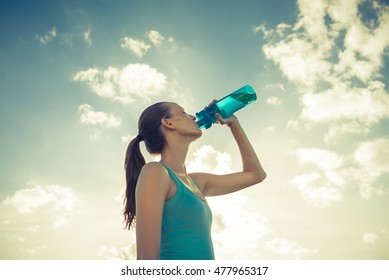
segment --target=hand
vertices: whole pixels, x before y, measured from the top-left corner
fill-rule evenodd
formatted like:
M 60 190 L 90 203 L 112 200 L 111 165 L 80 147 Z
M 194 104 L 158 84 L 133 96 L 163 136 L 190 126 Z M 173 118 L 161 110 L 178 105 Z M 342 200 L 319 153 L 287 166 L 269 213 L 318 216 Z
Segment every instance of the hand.
M 216 119 L 218 120 L 218 124 L 224 125 L 228 125 L 226 126 L 231 127 L 233 124 L 238 122 L 237 116 L 233 115 L 227 118 L 223 119 L 219 113 L 218 113 L 216 114 L 215 115 Z
M 237 116 L 233 115 L 227 118 L 223 119 L 219 113 L 216 113 L 215 116 L 218 121 L 217 123 L 222 125 L 226 125 L 230 127 L 235 123 L 238 122 Z M 211 106 L 217 102 L 217 101 L 215 98 L 206 108 Z

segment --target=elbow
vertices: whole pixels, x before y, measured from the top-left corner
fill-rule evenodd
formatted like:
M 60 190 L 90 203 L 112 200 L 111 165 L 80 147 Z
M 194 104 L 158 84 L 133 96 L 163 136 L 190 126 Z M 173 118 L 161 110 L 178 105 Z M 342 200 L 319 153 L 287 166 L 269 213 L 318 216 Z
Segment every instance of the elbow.
M 248 176 L 250 177 L 247 177 L 248 181 L 247 182 L 247 187 L 255 185 L 264 181 L 267 176 L 266 172 L 263 170 L 257 170 L 259 171 L 254 171 L 248 172 Z
M 263 173 L 262 177 L 261 182 L 265 180 L 267 176 L 267 174 L 264 170 Z
M 267 175 L 265 171 L 264 170 L 260 170 L 260 171 L 256 173 L 255 180 L 255 184 L 256 184 L 260 183 L 266 179 Z

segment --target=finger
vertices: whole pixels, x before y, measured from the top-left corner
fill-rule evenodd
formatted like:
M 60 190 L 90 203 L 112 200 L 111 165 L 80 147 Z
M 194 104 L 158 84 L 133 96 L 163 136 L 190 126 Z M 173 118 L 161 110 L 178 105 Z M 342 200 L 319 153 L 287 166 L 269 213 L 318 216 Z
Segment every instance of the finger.
M 218 121 L 219 124 L 224 124 L 225 123 L 220 114 L 218 113 L 216 113 L 215 116 Z
M 214 99 L 210 102 L 212 103 L 208 103 L 210 104 L 206 107 L 209 107 L 216 103 L 217 101 L 218 100 Z

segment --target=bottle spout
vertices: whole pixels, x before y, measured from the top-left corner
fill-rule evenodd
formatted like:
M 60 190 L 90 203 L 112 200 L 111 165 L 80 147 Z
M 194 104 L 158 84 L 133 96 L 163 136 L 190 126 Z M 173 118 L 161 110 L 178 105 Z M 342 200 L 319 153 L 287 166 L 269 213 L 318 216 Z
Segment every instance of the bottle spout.
M 207 129 L 211 126 L 206 124 L 210 122 L 208 122 L 204 119 L 200 119 L 196 120 L 196 122 L 200 129 Z
M 196 113 L 196 122 L 200 129 L 207 129 L 211 127 L 212 125 L 212 121 L 208 113 L 208 112 L 205 111 L 207 110 L 203 110 L 203 111 Z

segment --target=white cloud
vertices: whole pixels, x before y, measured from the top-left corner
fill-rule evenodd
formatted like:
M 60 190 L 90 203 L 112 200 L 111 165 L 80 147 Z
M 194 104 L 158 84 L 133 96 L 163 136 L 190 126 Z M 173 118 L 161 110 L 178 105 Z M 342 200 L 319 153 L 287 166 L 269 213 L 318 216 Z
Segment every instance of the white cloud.
M 319 0 L 321 1 L 299 0 L 297 3 L 299 12 L 297 22 L 292 25 L 281 24 L 271 30 L 264 24 L 254 28 L 254 32 L 262 31 L 267 42 L 263 47 L 263 51 L 266 57 L 278 65 L 283 75 L 296 84 L 302 95 L 301 102 L 302 107 L 301 118 L 306 121 L 317 122 L 336 122 L 337 127 L 331 126 L 331 131 L 327 133 L 327 142 L 336 138 L 337 134 L 344 133 L 364 133 L 381 120 L 389 116 L 389 98 L 383 83 L 378 81 L 381 76 L 380 71 L 384 63 L 385 51 L 389 45 L 389 8 L 377 1 L 350 0 L 346 1 Z M 368 9 L 372 20 L 368 21 L 359 6 L 362 2 Z M 344 129 L 349 122 L 360 122 L 359 126 L 352 129 Z
M 57 34 L 57 30 L 55 26 L 51 29 L 45 34 L 41 36 L 36 34 L 35 37 L 38 40 L 43 44 L 47 44 L 48 43 L 54 39 L 56 38 Z
M 351 173 L 351 177 L 359 183 L 360 189 L 360 193 L 363 198 L 368 199 L 374 196 L 387 194 L 388 190 L 387 186 L 381 186 L 376 184 L 377 180 L 382 176 L 389 174 L 389 138 L 379 138 L 371 141 L 364 142 L 360 144 L 355 152 L 354 151 L 353 158 L 357 165 L 356 172 Z
M 79 196 L 75 194 L 71 188 L 58 185 L 36 185 L 36 186 L 20 189 L 11 195 L 5 198 L 1 203 L 5 216 L 13 221 L 9 226 L 9 232 L 13 232 L 13 236 L 23 236 L 25 239 L 24 246 L 18 250 L 30 255 L 42 255 L 47 247 L 43 246 L 41 242 L 35 243 L 37 237 L 42 236 L 48 237 L 52 234 L 58 234 L 58 230 L 63 230 L 66 226 L 69 230 L 69 225 L 74 219 L 79 209 L 81 200 Z M 14 242 L 16 240 L 9 240 Z
M 380 185 L 379 179 L 389 174 L 389 138 L 379 138 L 373 140 L 360 143 L 352 154 L 348 155 L 340 155 L 334 152 L 327 150 L 315 148 L 304 148 L 298 149 L 293 153 L 296 157 L 300 166 L 316 168 L 314 172 L 306 172 L 292 178 L 290 185 L 299 191 L 302 198 L 307 202 L 315 206 L 322 207 L 329 205 L 331 202 L 340 201 L 342 198 L 342 190 L 348 187 L 358 186 L 361 197 L 368 199 L 374 196 L 384 195 L 388 193 L 388 188 L 384 185 Z
M 270 38 L 273 33 L 273 30 L 267 28 L 266 23 L 259 25 L 252 28 L 252 31 L 255 33 L 262 32 L 265 39 L 266 39 Z
M 71 218 L 66 216 L 61 215 L 57 217 L 54 222 L 52 226 L 53 229 L 59 229 L 65 226 L 71 222 Z
M 341 171 L 344 165 L 344 161 L 343 157 L 334 152 L 328 150 L 316 148 L 300 148 L 293 153 L 297 158 L 300 166 L 312 166 L 318 170 L 315 172 L 305 173 L 295 176 L 290 182 L 291 185 L 299 191 L 302 198 L 311 205 L 318 207 L 324 207 L 335 201 L 340 201 L 342 198 L 342 194 L 339 188 L 344 186 L 345 180 L 343 173 Z
M 83 105 L 80 105 L 78 110 L 81 115 L 80 118 L 81 123 L 95 125 L 101 125 L 107 127 L 118 127 L 121 125 L 121 121 L 116 117 L 113 115 L 108 114 L 104 112 L 96 111 L 94 111 L 92 107 L 90 105 L 86 104 L 81 104 Z
M 285 257 L 288 259 L 303 259 L 310 256 L 318 253 L 318 251 L 316 250 L 309 249 L 300 244 L 296 242 L 281 238 L 275 238 L 265 243 L 265 248 L 269 250 L 275 255 L 279 255 L 284 258 Z
M 370 130 L 367 126 L 362 124 L 361 122 L 355 121 L 350 121 L 346 122 L 343 122 L 339 123 L 335 122 L 330 124 L 328 131 L 325 133 L 324 138 L 325 143 L 329 144 L 334 143 L 338 141 L 340 135 L 343 135 L 347 133 L 354 134 L 367 134 Z
M 268 104 L 273 105 L 281 105 L 282 103 L 281 99 L 277 97 L 273 96 L 268 98 L 267 97 L 266 101 Z
M 192 159 L 189 160 L 187 166 L 188 172 L 207 172 L 217 174 L 224 174 L 232 172 L 232 166 L 231 155 L 225 152 L 221 152 L 216 150 L 210 145 L 205 145 L 194 152 Z
M 384 90 L 385 85 L 381 82 L 370 82 L 366 88 L 350 88 L 347 84 L 339 83 L 332 88 L 318 94 L 308 93 L 303 96 L 302 101 L 303 109 L 301 115 L 302 118 L 316 121 L 329 121 L 340 120 L 357 121 L 366 125 L 370 125 L 378 123 L 380 120 L 389 116 L 389 96 Z
M 295 130 L 299 129 L 300 125 L 299 120 L 288 120 L 287 124 L 287 128 L 291 128 L 291 129 Z
M 40 208 L 44 207 L 48 207 L 53 210 L 60 211 L 72 211 L 76 204 L 78 200 L 71 188 L 63 187 L 58 185 L 54 185 L 44 186 L 39 185 L 34 187 L 30 188 L 21 189 L 17 191 L 11 196 L 6 198 L 2 203 L 6 205 L 11 205 L 16 208 L 19 213 L 31 213 Z
M 146 98 L 157 95 L 166 89 L 167 84 L 165 75 L 159 72 L 155 69 L 147 65 L 143 64 L 129 64 L 121 70 L 118 81 L 119 88 L 121 93 L 124 93 L 124 98 L 131 94 L 139 96 Z
M 279 89 L 283 92 L 287 91 L 285 89 L 285 88 L 284 84 L 280 83 L 275 83 L 277 84 L 266 84 L 265 87 L 267 89 L 271 89 L 276 88 L 274 89 Z
M 99 256 L 104 258 L 105 259 L 119 259 L 119 252 L 117 248 L 113 246 L 108 246 L 110 247 L 104 246 L 100 246 L 98 252 L 98 254 Z
M 137 135 L 133 135 L 129 134 L 130 135 L 122 136 L 121 135 L 121 139 L 122 143 L 127 144 L 129 144 L 136 136 Z
M 354 160 L 367 171 L 370 176 L 377 177 L 384 173 L 389 173 L 389 138 L 380 138 L 370 141 L 364 142 L 360 144 L 358 148 L 354 153 Z
M 89 134 L 89 138 L 91 141 L 95 141 L 95 140 L 99 139 L 102 134 L 102 130 L 95 130 Z
M 362 241 L 367 244 L 375 244 L 378 239 L 378 236 L 376 234 L 372 233 L 364 233 L 362 237 Z
M 327 6 L 328 13 L 333 20 L 332 26 L 332 32 L 334 32 L 334 36 L 338 36 L 338 33 L 352 24 L 353 22 L 358 21 L 358 5 L 364 0 L 348 0 L 346 1 L 331 1 L 330 5 Z
M 133 102 L 137 99 L 142 98 L 147 100 L 151 97 L 161 94 L 167 87 L 167 80 L 166 76 L 148 65 L 144 64 L 129 64 L 121 69 L 113 67 L 109 67 L 105 70 L 100 70 L 96 68 L 91 68 L 77 73 L 72 77 L 73 81 L 79 81 L 84 82 L 99 96 L 116 100 L 125 103 L 129 103 Z
M 339 168 L 343 165 L 343 158 L 334 152 L 322 149 L 314 148 L 303 148 L 297 149 L 294 153 L 298 160 L 301 165 L 311 164 L 317 167 L 322 170 L 331 170 Z
M 325 177 L 329 184 L 330 185 L 331 185 L 342 188 L 345 185 L 346 181 L 345 176 L 344 178 L 343 172 L 341 169 L 340 171 L 334 170 L 326 170 L 324 173 Z
M 119 69 L 113 67 L 109 67 L 105 70 L 101 71 L 96 68 L 90 68 L 84 71 L 80 71 L 73 76 L 73 81 L 81 81 L 86 83 L 91 89 L 94 92 L 99 96 L 107 98 L 115 98 L 117 94 L 116 91 L 115 86 L 117 83 L 117 78 L 119 74 Z
M 160 46 L 162 43 L 164 39 L 164 38 L 158 31 L 154 30 L 150 30 L 147 34 L 148 37 L 152 43 L 156 46 Z
M 90 46 L 92 45 L 91 35 L 91 31 L 89 28 L 87 31 L 83 32 L 83 38 L 87 45 Z
M 329 74 L 331 68 L 329 62 L 324 59 L 328 56 L 327 50 L 323 49 L 323 45 L 317 46 L 306 39 L 301 38 L 297 35 L 291 36 L 274 44 L 265 44 L 263 47 L 263 51 L 267 58 L 272 60 L 277 64 L 278 64 L 282 72 L 289 80 L 302 85 L 310 90 L 317 83 L 319 79 L 325 79 Z
M 274 133 L 275 132 L 275 128 L 272 126 L 268 126 L 263 129 L 263 130 L 269 133 Z
M 114 246 L 104 246 L 106 245 L 99 246 L 98 252 L 98 256 L 102 258 L 102 259 L 115 260 L 128 260 L 132 259 L 132 260 L 136 259 L 136 248 L 135 243 L 131 245 L 126 247 L 120 248 L 118 248 Z M 135 236 L 134 236 L 130 239 L 135 240 Z
M 212 233 L 215 249 L 216 259 L 256 259 L 262 254 L 258 250 L 260 241 L 266 236 L 272 232 L 272 230 L 268 223 L 268 219 L 259 213 L 249 210 L 246 206 L 248 198 L 240 193 L 233 194 L 224 196 L 207 198 L 213 213 L 214 220 L 212 229 Z
M 98 256 L 103 259 L 117 260 L 121 259 L 122 260 L 132 260 L 136 259 L 136 236 L 135 231 L 132 231 L 128 232 L 129 237 L 128 240 L 134 241 L 132 243 L 127 246 L 123 247 L 118 247 L 110 245 L 111 246 L 104 245 L 100 245 L 98 248 Z
M 326 13 L 327 6 L 329 5 L 329 1 L 325 0 L 318 0 L 314 1 L 306 0 L 297 0 L 299 11 L 299 17 L 298 21 L 294 27 L 294 31 L 295 30 L 303 29 L 308 38 L 312 40 L 312 43 L 316 44 L 320 43 L 320 48 L 323 48 L 323 43 L 328 45 L 328 30 L 324 20 Z M 326 50 L 328 46 L 324 46 Z
M 342 194 L 338 187 L 336 187 L 330 184 L 321 183 L 320 179 L 323 177 L 318 173 L 314 172 L 312 173 L 307 173 L 296 176 L 291 180 L 290 184 L 298 190 L 303 200 L 312 205 L 319 208 L 325 207 L 334 202 L 342 200 Z
M 389 44 L 389 39 L 387 35 L 389 31 L 389 10 L 387 7 L 377 10 L 377 16 L 379 17 L 378 26 L 366 26 L 361 20 L 357 20 L 352 23 L 349 23 L 347 33 L 344 40 L 345 50 L 340 55 L 340 62 L 337 68 L 342 71 L 348 70 L 350 75 L 354 76 L 365 82 L 375 76 L 383 63 L 382 58 L 385 49 Z
M 139 58 L 142 58 L 148 51 L 150 47 L 150 45 L 148 45 L 143 41 L 142 40 L 138 40 L 128 37 L 123 37 L 121 41 L 121 46 L 122 48 L 130 51 L 134 54 Z

